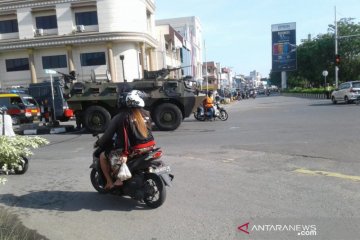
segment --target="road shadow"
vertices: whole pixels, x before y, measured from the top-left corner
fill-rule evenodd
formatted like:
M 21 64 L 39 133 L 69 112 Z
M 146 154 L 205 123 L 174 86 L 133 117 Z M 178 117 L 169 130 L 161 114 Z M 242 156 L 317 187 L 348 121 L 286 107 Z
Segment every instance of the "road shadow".
M 35 191 L 23 195 L 3 194 L 0 195 L 0 203 L 12 207 L 16 207 L 34 209 L 53 210 L 63 212 L 79 211 L 84 209 L 94 211 L 105 211 L 103 210 L 117 211 L 150 210 L 146 205 L 130 198 L 109 194 L 100 194 L 96 192 L 59 191 Z

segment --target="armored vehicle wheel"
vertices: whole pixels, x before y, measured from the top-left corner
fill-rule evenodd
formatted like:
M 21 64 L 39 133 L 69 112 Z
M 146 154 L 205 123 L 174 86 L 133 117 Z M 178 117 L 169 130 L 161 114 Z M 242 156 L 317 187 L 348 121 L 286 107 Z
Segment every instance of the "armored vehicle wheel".
M 174 104 L 168 103 L 163 103 L 156 107 L 152 115 L 152 118 L 154 122 L 159 129 L 160 130 L 167 131 L 171 131 L 177 129 L 180 125 L 183 118 L 181 110 Z
M 100 106 L 91 106 L 85 110 L 83 119 L 83 123 L 88 132 L 95 133 L 101 133 L 105 131 L 107 127 L 111 120 L 111 116 L 109 112 L 104 108 Z

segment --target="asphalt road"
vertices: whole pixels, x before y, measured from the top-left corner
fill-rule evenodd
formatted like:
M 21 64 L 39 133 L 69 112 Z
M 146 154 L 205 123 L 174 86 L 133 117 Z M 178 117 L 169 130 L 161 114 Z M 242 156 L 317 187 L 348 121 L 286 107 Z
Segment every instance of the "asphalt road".
M 358 239 L 360 232 L 360 145 L 360 106 L 341 104 L 334 105 L 328 100 L 316 100 L 276 96 L 239 101 L 225 106 L 229 113 L 229 121 L 200 122 L 191 117 L 185 120 L 179 129 L 173 132 L 154 132 L 155 138 L 164 151 L 163 160 L 171 166 L 175 176 L 173 187 L 167 189 L 167 200 L 159 209 L 149 209 L 144 205 L 125 197 L 98 194 L 91 185 L 89 176 L 93 143 L 95 139 L 89 134 L 75 133 L 43 136 L 50 140 L 51 144 L 35 151 L 27 174 L 7 176 L 8 182 L 0 187 L 0 204 L 19 216 L 25 225 L 52 240 L 93 239 L 136 239 L 163 240 L 176 239 Z

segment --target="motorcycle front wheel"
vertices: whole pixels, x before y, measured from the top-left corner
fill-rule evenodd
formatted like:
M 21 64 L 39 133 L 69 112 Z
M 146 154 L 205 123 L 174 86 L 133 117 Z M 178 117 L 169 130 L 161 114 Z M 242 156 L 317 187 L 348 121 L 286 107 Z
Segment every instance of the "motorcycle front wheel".
M 219 117 L 222 121 L 226 121 L 228 119 L 228 115 L 226 111 L 227 110 L 220 110 L 220 114 Z
M 90 174 L 90 176 L 91 182 L 94 188 L 100 193 L 107 193 L 107 192 L 104 187 L 105 187 L 105 181 L 102 175 L 94 168 L 93 168 Z
M 145 179 L 144 186 L 144 190 L 145 194 L 144 201 L 147 206 L 151 208 L 157 208 L 161 206 L 165 201 L 166 197 L 166 190 L 165 185 L 162 179 L 158 175 L 151 173 L 150 174 L 146 174 Z

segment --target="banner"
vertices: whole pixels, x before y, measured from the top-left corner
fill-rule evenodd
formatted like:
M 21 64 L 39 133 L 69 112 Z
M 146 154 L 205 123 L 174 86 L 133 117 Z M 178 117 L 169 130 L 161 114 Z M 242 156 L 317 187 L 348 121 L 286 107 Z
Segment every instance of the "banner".
M 296 41 L 296 22 L 289 23 L 277 24 L 272 25 L 272 72 L 287 71 L 292 71 L 297 69 Z

